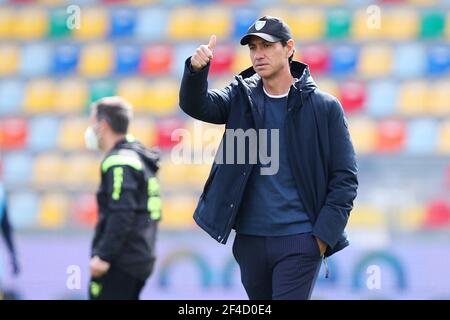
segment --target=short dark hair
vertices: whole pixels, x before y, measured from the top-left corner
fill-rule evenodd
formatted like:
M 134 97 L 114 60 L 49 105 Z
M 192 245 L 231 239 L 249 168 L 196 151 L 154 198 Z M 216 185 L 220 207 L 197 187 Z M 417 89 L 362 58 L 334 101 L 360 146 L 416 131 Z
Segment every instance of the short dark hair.
M 95 108 L 95 113 L 97 121 L 105 120 L 110 126 L 113 131 L 118 134 L 126 134 L 128 131 L 129 123 L 131 122 L 133 115 L 132 107 L 126 100 L 121 97 L 117 96 L 113 96 L 111 97 L 105 97 L 97 101 L 93 104 L 93 108 Z
M 290 63 L 294 60 L 293 59 L 295 52 L 295 48 L 294 51 L 292 55 L 288 58 L 289 63 Z M 286 47 L 287 45 L 287 40 L 282 40 L 280 41 L 283 47 Z

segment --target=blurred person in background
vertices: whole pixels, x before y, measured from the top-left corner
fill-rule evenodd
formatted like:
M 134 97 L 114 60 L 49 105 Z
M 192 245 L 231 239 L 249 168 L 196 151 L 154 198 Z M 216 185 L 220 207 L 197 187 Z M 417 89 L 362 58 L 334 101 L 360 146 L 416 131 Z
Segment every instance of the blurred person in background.
M 225 134 L 222 143 L 222 162 L 215 161 L 194 214 L 196 223 L 219 242 L 225 244 L 233 227 L 237 231 L 232 251 L 240 267 L 242 282 L 250 299 L 309 299 L 319 271 L 322 260 L 349 245 L 344 230 L 356 196 L 358 183 L 356 158 L 342 107 L 336 98 L 318 89 L 309 72 L 308 66 L 292 60 L 295 50 L 295 45 L 289 27 L 278 18 L 266 16 L 256 21 L 241 40 L 241 45 L 248 45 L 252 66 L 238 75 L 230 85 L 220 90 L 208 90 L 207 77 L 217 40 L 215 36 L 211 37 L 208 45 L 201 45 L 185 63 L 185 69 L 180 89 L 180 108 L 193 118 L 216 124 L 226 124 L 225 129 L 252 129 L 279 130 L 278 150 L 279 154 L 279 169 L 275 174 L 261 175 L 262 163 L 226 164 L 227 153 L 236 149 Z M 245 152 L 246 160 L 253 154 L 260 154 L 261 150 L 250 150 L 246 147 L 236 152 Z
M 97 194 L 99 217 L 93 241 L 90 265 L 91 281 L 89 287 L 89 299 L 118 299 L 137 300 L 146 280 L 152 274 L 155 258 L 155 245 L 158 223 L 161 216 L 161 205 L 159 184 L 156 176 L 159 166 L 159 150 L 146 148 L 127 133 L 132 117 L 132 108 L 122 97 L 105 97 L 94 103 L 91 107 L 90 125 L 85 132 L 85 142 L 88 149 L 102 151 L 105 155 L 101 165 L 101 182 Z

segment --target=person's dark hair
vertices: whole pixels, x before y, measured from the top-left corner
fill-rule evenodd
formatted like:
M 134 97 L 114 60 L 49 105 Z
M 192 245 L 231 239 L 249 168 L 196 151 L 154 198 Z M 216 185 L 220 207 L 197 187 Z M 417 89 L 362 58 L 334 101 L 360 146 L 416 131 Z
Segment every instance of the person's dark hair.
M 292 55 L 288 58 L 289 63 L 290 63 L 294 60 L 293 59 L 295 52 L 295 48 L 294 51 Z M 280 41 L 283 47 L 286 47 L 287 46 L 287 42 L 286 40 L 282 40 Z
M 94 103 L 95 112 L 97 121 L 105 120 L 110 126 L 113 131 L 118 134 L 126 134 L 128 130 L 129 124 L 131 121 L 133 116 L 132 109 L 131 105 L 124 99 L 121 97 L 115 96 L 113 97 L 106 97 L 101 99 Z

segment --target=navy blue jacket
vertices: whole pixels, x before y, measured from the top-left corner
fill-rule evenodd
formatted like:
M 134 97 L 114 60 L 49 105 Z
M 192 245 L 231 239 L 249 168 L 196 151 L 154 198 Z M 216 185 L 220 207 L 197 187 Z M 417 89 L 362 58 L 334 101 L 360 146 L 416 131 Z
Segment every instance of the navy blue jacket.
M 285 125 L 290 148 L 289 159 L 298 190 L 313 227 L 313 234 L 325 242 L 328 246 L 325 256 L 329 256 L 345 247 L 349 244 L 344 231 L 356 196 L 358 187 L 356 158 L 342 107 L 336 98 L 318 89 L 309 72 L 308 66 L 294 60 L 291 64 L 291 74 L 299 79 L 290 89 L 288 97 L 288 115 Z M 225 129 L 257 129 L 262 127 L 264 94 L 261 79 L 251 67 L 236 76 L 233 82 L 223 89 L 208 90 L 207 80 L 209 65 L 197 72 L 192 71 L 189 57 L 186 62 L 179 95 L 180 108 L 193 118 L 215 124 L 225 124 Z M 234 225 L 237 213 L 253 164 L 221 164 L 215 160 L 194 214 L 194 219 L 198 225 L 219 242 L 225 244 Z M 221 144 L 226 143 L 225 134 Z M 228 148 L 222 148 L 224 154 Z

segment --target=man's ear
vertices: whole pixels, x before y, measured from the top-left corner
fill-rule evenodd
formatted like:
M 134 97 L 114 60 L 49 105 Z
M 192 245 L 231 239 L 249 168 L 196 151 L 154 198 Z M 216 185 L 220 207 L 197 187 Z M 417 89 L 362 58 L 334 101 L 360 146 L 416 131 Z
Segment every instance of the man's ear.
M 289 49 L 288 53 L 288 57 L 289 57 L 295 53 L 295 41 L 293 39 L 289 39 L 287 42 L 288 49 Z

